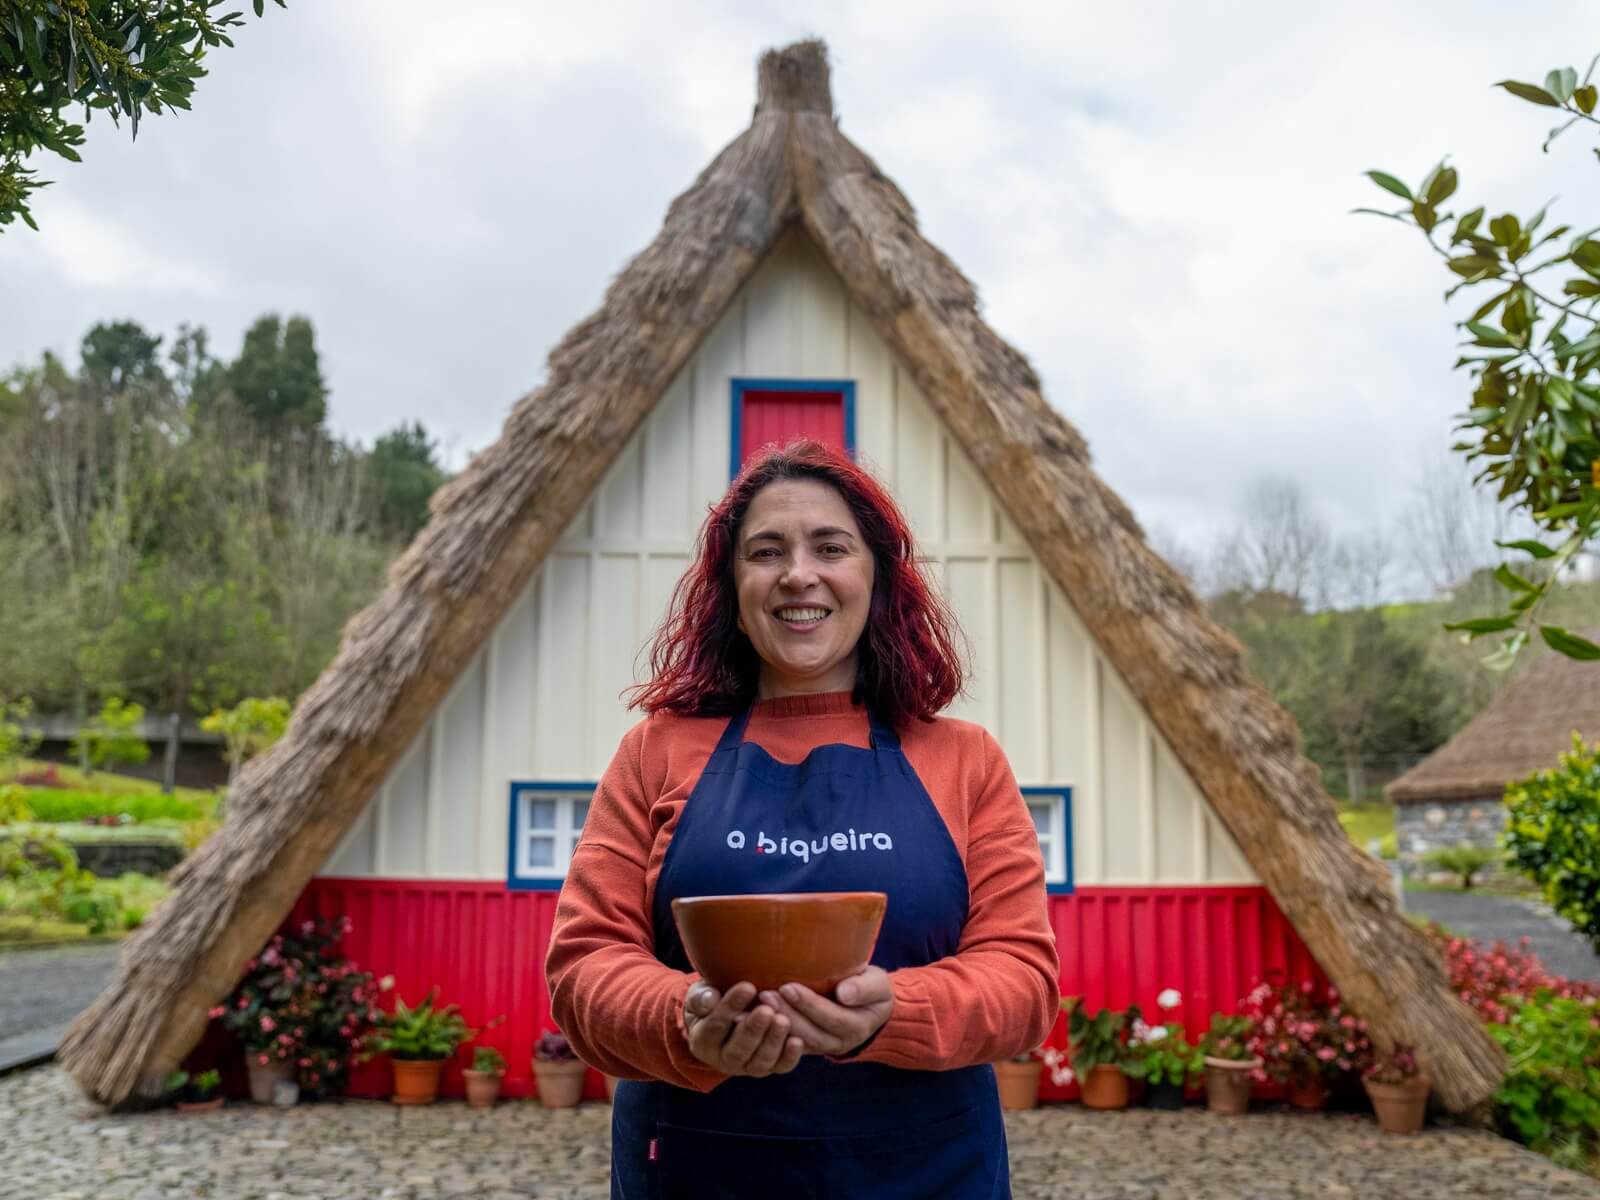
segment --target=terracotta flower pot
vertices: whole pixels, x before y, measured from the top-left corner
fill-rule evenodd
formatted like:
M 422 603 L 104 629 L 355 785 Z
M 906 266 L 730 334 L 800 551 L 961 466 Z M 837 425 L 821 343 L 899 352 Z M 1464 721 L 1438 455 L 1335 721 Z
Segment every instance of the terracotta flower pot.
M 480 1071 L 465 1068 L 462 1072 L 465 1084 L 468 1107 L 479 1108 L 492 1107 L 498 1098 L 502 1081 L 502 1073 L 495 1071 Z
M 1380 1128 L 1386 1133 L 1415 1134 L 1420 1130 L 1424 1122 L 1431 1081 L 1426 1075 L 1420 1075 L 1402 1084 L 1386 1084 L 1364 1079 L 1363 1084 L 1372 1103 Z
M 1220 1059 L 1207 1056 L 1205 1060 L 1205 1083 L 1209 1111 L 1230 1115 L 1240 1115 L 1248 1111 L 1252 1083 L 1251 1072 L 1263 1065 L 1259 1058 L 1244 1061 Z
M 1325 1107 L 1327 1099 L 1327 1084 L 1320 1074 L 1305 1078 L 1293 1078 L 1288 1082 L 1287 1093 L 1288 1103 L 1295 1108 L 1311 1111 L 1321 1110 Z
M 1087 1077 L 1080 1076 L 1079 1080 L 1084 1105 L 1089 1108 L 1106 1110 L 1126 1108 L 1128 1102 L 1129 1092 L 1128 1078 L 1118 1066 L 1101 1065 L 1092 1067 Z
M 392 1063 L 394 1071 L 394 1081 L 391 1099 L 393 1103 L 403 1105 L 431 1104 L 435 1101 L 444 1064 L 443 1059 L 421 1060 L 393 1059 Z
M 587 1068 L 583 1062 L 574 1060 L 548 1062 L 536 1060 L 534 1064 L 539 1099 L 544 1106 L 550 1108 L 564 1108 L 576 1106 L 580 1102 Z
M 246 1059 L 250 1098 L 255 1104 L 270 1105 L 274 1102 L 274 1092 L 278 1083 L 297 1080 L 297 1069 L 293 1062 L 272 1060 L 265 1064 L 260 1063 L 257 1056 L 249 1055 Z
M 882 892 L 832 892 L 674 898 L 671 907 L 688 959 L 705 980 L 722 992 L 741 981 L 749 981 L 759 989 L 775 989 L 787 982 L 800 982 L 823 996 L 830 993 L 840 980 L 868 965 L 888 899 Z
M 189 1114 L 195 1114 L 216 1111 L 223 1106 L 225 1098 L 219 1095 L 204 1101 L 179 1101 L 176 1106 L 178 1111 Z
M 1036 1106 L 1043 1063 L 1037 1059 L 1024 1062 L 1004 1061 L 994 1063 L 1001 1107 L 1010 1110 L 1030 1109 Z
M 606 1092 L 608 1103 L 614 1103 L 617 1086 L 619 1081 L 618 1077 L 606 1073 L 604 1077 Z

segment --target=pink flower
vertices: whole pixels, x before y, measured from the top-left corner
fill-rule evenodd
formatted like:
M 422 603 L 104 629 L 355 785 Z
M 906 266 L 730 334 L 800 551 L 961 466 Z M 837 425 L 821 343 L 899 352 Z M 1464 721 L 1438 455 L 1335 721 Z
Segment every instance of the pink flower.
M 208 1016 L 211 1019 L 217 1019 L 224 1015 L 226 1010 L 224 1006 L 219 1005 L 209 1009 Z
M 270 1032 L 276 1027 L 276 1023 L 270 1016 L 264 1015 L 260 1019 L 260 1027 L 263 1032 Z
M 258 1055 L 258 1065 L 266 1065 L 270 1062 L 268 1055 L 264 1054 Z
M 1325 1062 L 1336 1058 L 1336 1053 L 1331 1047 L 1324 1047 L 1316 1051 L 1316 1057 L 1320 1060 Z
M 303 936 L 308 936 L 315 930 L 314 922 L 310 920 L 305 920 L 301 926 L 301 932 Z

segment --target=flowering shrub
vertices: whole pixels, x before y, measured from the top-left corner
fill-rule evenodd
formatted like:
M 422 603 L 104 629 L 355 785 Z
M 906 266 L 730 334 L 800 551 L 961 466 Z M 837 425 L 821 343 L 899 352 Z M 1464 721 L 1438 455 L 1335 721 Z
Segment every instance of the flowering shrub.
M 1091 1017 L 1081 1004 L 1074 1002 L 1069 1011 L 1069 1037 L 1072 1067 L 1081 1078 L 1095 1067 L 1104 1065 L 1122 1067 L 1128 1056 L 1126 1037 L 1129 1026 L 1142 1018 L 1138 1006 L 1131 1006 L 1125 1011 L 1104 1008 Z
M 1184 1085 L 1202 1069 L 1202 1057 L 1198 1049 L 1189 1045 L 1182 1022 L 1174 1021 L 1152 1026 L 1136 1015 L 1131 1024 L 1123 1069 L 1130 1077 L 1143 1079 L 1151 1085 L 1173 1084 Z M 1174 989 L 1165 989 L 1158 998 L 1158 1007 L 1169 1013 L 1178 1009 L 1182 1002 L 1181 995 Z
M 573 1061 L 578 1057 L 566 1037 L 559 1032 L 551 1031 L 543 1034 L 533 1048 L 535 1061 L 552 1062 Z
M 336 925 L 323 920 L 302 922 L 295 935 L 275 935 L 257 956 L 246 963 L 246 975 L 229 998 L 209 1012 L 242 1044 L 248 1061 L 290 1063 L 296 1066 L 302 1090 L 312 1095 L 324 1095 L 342 1088 L 350 1063 L 371 1056 L 366 1046 L 372 1027 L 383 1017 L 376 1000 L 394 983 L 389 976 L 379 983 L 336 951 L 337 941 L 352 928 L 349 918 L 340 918 Z
M 1411 1047 L 1396 1043 L 1389 1053 L 1379 1056 L 1363 1073 L 1363 1078 L 1372 1082 L 1385 1085 L 1402 1085 L 1418 1077 L 1422 1071 Z
M 1209 1030 L 1201 1038 L 1200 1049 L 1203 1056 L 1226 1061 L 1247 1062 L 1256 1057 L 1250 1047 L 1252 1025 L 1250 1019 L 1244 1016 L 1213 1013 Z
M 1456 936 L 1431 921 L 1423 928 L 1443 955 L 1452 990 L 1487 1022 L 1504 1023 L 1509 1019 L 1508 997 L 1529 998 L 1542 989 L 1556 997 L 1589 998 L 1600 997 L 1600 986 L 1578 981 L 1570 981 L 1546 971 L 1539 959 L 1528 950 L 1528 938 L 1521 939 L 1517 948 L 1513 949 L 1498 941 L 1486 950 L 1475 940 Z
M 1252 1074 L 1259 1083 L 1269 1078 L 1279 1082 L 1308 1081 L 1318 1075 L 1329 1078 L 1363 1069 L 1370 1059 L 1371 1047 L 1365 1023 L 1344 1008 L 1334 987 L 1318 988 L 1309 980 L 1297 985 L 1287 984 L 1276 988 L 1264 981 L 1247 995 L 1240 1006 L 1252 1025 L 1248 1043 L 1251 1052 L 1263 1060 L 1263 1067 Z

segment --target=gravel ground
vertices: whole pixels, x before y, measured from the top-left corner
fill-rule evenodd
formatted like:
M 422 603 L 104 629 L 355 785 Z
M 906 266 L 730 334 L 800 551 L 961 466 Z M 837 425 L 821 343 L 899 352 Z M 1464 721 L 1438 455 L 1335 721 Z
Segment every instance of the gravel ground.
M 121 947 L 115 943 L 94 945 L 0 951 L 0 1041 L 19 1034 L 66 1024 L 95 998 L 110 979 Z
M 552 1112 L 533 1102 L 507 1102 L 490 1111 L 471 1111 L 458 1102 L 413 1109 L 364 1100 L 280 1110 L 233 1102 L 219 1112 L 190 1117 L 169 1110 L 139 1115 L 110 1115 L 86 1102 L 63 1072 L 47 1066 L 0 1079 L 0 1130 L 7 1132 L 0 1200 L 175 1200 L 217 1196 L 236 1200 L 417 1200 L 468 1195 L 493 1200 L 534 1197 L 597 1200 L 607 1196 L 609 1108 L 601 1102 Z M 1215 1117 L 1196 1105 L 1174 1114 L 1143 1109 L 1098 1114 L 1076 1105 L 1057 1105 L 1007 1116 L 1016 1200 L 1306 1200 L 1347 1196 L 1370 1200 L 1471 1196 L 1483 1200 L 1600 1200 L 1600 1182 L 1573 1174 L 1486 1132 L 1433 1127 L 1413 1139 L 1382 1135 L 1369 1116 L 1264 1110 L 1242 1118 Z
M 1523 935 L 1530 939 L 1530 948 L 1548 969 L 1567 978 L 1600 982 L 1600 958 L 1586 939 L 1573 932 L 1571 925 L 1537 901 L 1464 892 L 1406 892 L 1405 901 L 1406 912 L 1428 916 L 1460 934 L 1475 938 L 1487 945 L 1499 939 L 1514 946 Z

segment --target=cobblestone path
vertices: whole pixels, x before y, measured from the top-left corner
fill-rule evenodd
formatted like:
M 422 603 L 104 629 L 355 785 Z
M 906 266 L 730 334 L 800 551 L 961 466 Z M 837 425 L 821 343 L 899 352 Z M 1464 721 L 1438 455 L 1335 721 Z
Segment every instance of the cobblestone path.
M 521 1100 L 481 1113 L 454 1102 L 406 1110 L 377 1102 L 346 1102 L 277 1110 L 232 1102 L 220 1112 L 189 1117 L 169 1110 L 139 1115 L 109 1115 L 83 1100 L 64 1073 L 48 1066 L 0 1078 L 0 1127 L 5 1139 L 0 1195 L 5 1200 L 301 1200 L 430 1200 L 435 1197 L 602 1199 L 607 1196 L 609 1109 L 602 1102 L 554 1112 Z M 1409 1140 L 1381 1135 L 1369 1116 L 1261 1111 L 1242 1118 L 1215 1117 L 1195 1105 L 1178 1114 L 1138 1110 L 1097 1114 L 1074 1104 L 1007 1115 L 1016 1200 L 1322 1200 L 1327 1196 L 1375 1200 L 1470 1196 L 1482 1200 L 1600 1200 L 1600 1182 L 1567 1172 L 1489 1133 L 1435 1127 Z

